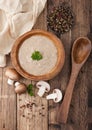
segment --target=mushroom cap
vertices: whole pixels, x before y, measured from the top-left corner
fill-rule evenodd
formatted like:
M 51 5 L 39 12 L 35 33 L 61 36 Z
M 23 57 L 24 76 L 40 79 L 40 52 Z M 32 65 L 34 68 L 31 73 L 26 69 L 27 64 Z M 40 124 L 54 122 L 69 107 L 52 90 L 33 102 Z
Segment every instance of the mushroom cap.
M 19 83 L 17 81 L 15 84 L 16 88 L 15 86 L 15 91 L 17 94 L 21 94 L 25 92 L 26 92 L 27 88 L 25 84 L 21 83 L 17 84 Z
M 55 101 L 56 103 L 61 101 L 62 99 L 62 92 L 58 89 L 54 89 L 53 92 L 54 93 L 58 94 L 56 95 L 58 96 L 54 99 L 54 103 Z
M 13 80 L 15 80 L 15 81 L 20 79 L 20 76 L 17 71 L 13 68 L 7 68 L 5 72 L 5 76 Z
M 45 87 L 45 89 L 46 87 L 45 92 L 49 92 L 50 91 L 50 87 L 49 83 L 48 83 L 44 81 L 39 81 L 38 83 L 37 81 L 36 87 L 38 88 Z

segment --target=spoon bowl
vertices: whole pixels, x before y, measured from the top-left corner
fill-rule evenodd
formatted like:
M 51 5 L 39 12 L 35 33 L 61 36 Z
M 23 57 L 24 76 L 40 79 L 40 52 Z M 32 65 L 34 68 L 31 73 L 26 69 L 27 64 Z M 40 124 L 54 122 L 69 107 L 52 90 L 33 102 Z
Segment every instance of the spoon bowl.
M 85 61 L 89 55 L 89 54 L 91 50 L 91 43 L 89 39 L 85 37 L 80 37 L 74 42 L 72 52 L 72 60 L 77 64 L 82 64 L 84 61 L 85 63 Z
M 80 37 L 74 42 L 73 46 L 72 51 L 71 57 L 72 55 L 72 67 L 70 79 L 66 90 L 64 98 L 61 105 L 59 109 L 59 111 L 57 115 L 57 121 L 60 123 L 64 123 L 64 125 L 67 121 L 67 119 L 69 111 L 70 104 L 71 100 L 74 87 L 78 74 L 81 68 L 87 59 L 91 51 L 92 45 L 91 47 L 91 42 L 88 38 L 84 37 Z

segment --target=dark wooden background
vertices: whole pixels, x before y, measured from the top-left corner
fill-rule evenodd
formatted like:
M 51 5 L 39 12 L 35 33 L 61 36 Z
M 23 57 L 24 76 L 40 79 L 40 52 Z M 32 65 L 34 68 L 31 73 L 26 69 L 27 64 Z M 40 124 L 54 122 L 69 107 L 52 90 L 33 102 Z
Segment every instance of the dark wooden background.
M 14 87 L 12 86 L 7 85 L 7 79 L 4 74 L 5 70 L 5 68 L 1 68 L 0 71 L 0 130 L 92 130 L 92 52 L 88 60 L 83 67 L 80 72 L 74 89 L 71 105 L 68 118 L 68 121 L 66 125 L 56 123 L 56 117 L 58 110 L 59 104 L 56 104 L 51 101 L 48 103 L 45 98 L 33 97 L 31 99 L 27 93 L 22 95 L 16 95 L 14 91 Z M 53 79 L 48 82 L 51 84 L 52 91 L 54 89 L 52 88 L 57 88 L 61 89 L 63 93 L 64 93 L 68 83 L 70 75 L 71 69 L 71 48 L 73 44 L 74 40 L 80 36 L 86 36 L 90 33 L 92 33 L 92 0 L 48 0 L 45 9 L 42 13 L 38 19 L 34 28 L 37 28 L 45 30 L 52 31 L 51 30 L 47 28 L 46 16 L 48 15 L 53 7 L 54 6 L 59 5 L 59 3 L 64 1 L 68 2 L 71 7 L 73 10 L 76 16 L 76 23 L 73 29 L 69 32 L 61 36 L 60 38 L 62 41 L 65 49 L 66 55 L 66 57 L 65 64 L 61 73 Z M 24 103 L 25 99 L 28 99 L 37 103 L 37 108 L 33 107 L 31 114 L 32 115 L 27 116 L 27 111 L 29 110 L 23 110 L 23 114 L 21 114 L 20 106 Z M 7 56 L 7 66 L 11 66 L 11 63 L 10 56 Z M 35 82 L 24 79 L 20 80 L 28 85 L 30 82 L 35 83 Z M 45 106 L 44 111 L 41 106 Z M 37 90 L 35 90 L 36 94 Z M 33 114 L 32 118 L 31 117 Z

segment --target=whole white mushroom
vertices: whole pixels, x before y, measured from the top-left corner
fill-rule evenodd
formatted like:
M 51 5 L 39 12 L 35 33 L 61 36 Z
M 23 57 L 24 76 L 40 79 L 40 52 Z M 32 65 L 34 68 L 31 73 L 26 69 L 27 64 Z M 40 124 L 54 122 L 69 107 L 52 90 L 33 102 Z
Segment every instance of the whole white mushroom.
M 54 89 L 52 94 L 50 94 L 47 96 L 46 97 L 47 100 L 51 100 L 51 99 L 56 103 L 60 102 L 62 99 L 62 92 L 58 89 Z
M 18 72 L 13 68 L 7 68 L 5 72 L 5 75 L 8 79 L 7 83 L 10 85 L 13 85 L 16 80 L 17 82 L 20 78 L 20 76 Z
M 39 81 L 38 83 L 37 81 L 36 87 L 40 89 L 39 90 L 37 94 L 41 97 L 46 93 L 44 92 L 49 92 L 50 91 L 50 87 L 49 83 L 48 83 L 44 81 Z

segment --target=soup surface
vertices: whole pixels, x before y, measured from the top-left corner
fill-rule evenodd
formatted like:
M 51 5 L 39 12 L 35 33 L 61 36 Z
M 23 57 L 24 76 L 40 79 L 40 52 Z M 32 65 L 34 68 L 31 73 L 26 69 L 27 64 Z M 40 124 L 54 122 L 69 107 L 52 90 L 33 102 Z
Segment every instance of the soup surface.
M 24 70 L 30 74 L 32 74 L 36 76 L 41 75 L 47 74 L 48 73 L 55 67 L 57 60 L 57 49 L 52 40 L 45 36 L 41 35 L 36 35 L 32 36 L 24 41 L 21 46 L 18 53 L 19 62 L 21 66 Z M 31 59 L 33 58 L 31 57 L 32 55 L 35 51 L 39 51 L 42 56 L 42 59 L 38 60 Z

